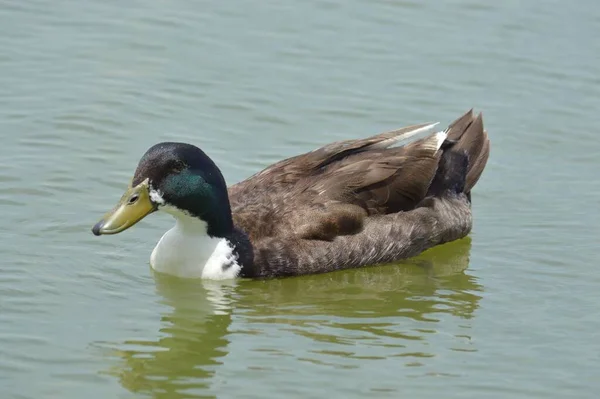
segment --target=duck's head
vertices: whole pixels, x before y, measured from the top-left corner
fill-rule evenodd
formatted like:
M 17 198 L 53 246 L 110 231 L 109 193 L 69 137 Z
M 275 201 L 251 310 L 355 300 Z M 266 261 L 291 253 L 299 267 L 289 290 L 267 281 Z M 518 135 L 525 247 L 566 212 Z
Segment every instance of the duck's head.
M 220 171 L 211 159 L 200 149 L 190 144 L 169 142 L 153 145 L 140 160 L 130 185 L 115 208 L 106 214 L 91 230 L 95 235 L 119 233 L 134 225 L 150 213 L 162 209 L 181 212 L 189 216 L 203 220 L 207 226 L 207 233 L 212 236 L 224 236 L 233 230 L 232 218 L 226 184 Z

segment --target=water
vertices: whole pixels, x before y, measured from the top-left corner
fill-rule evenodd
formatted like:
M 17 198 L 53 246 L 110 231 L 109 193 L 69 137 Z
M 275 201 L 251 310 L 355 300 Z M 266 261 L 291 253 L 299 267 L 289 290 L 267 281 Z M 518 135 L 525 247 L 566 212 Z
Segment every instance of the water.
M 463 0 L 439 2 L 375 1 L 154 2 L 7 0 L 0 1 L 0 208 L 0 386 L 3 398 L 63 398 L 328 397 L 593 398 L 598 390 L 600 273 L 597 255 L 600 219 L 599 141 L 600 77 L 600 7 L 595 1 L 534 3 L 512 0 L 494 4 Z M 474 195 L 475 226 L 470 238 L 441 247 L 395 267 L 381 267 L 284 280 L 225 283 L 182 281 L 152 274 L 147 262 L 155 242 L 173 222 L 166 216 L 154 216 L 119 236 L 93 238 L 89 228 L 121 196 L 143 151 L 159 140 L 189 141 L 202 147 L 217 162 L 231 185 L 266 165 L 335 140 L 360 137 L 408 124 L 440 120 L 444 125 L 472 106 L 482 111 L 492 142 L 491 158 Z

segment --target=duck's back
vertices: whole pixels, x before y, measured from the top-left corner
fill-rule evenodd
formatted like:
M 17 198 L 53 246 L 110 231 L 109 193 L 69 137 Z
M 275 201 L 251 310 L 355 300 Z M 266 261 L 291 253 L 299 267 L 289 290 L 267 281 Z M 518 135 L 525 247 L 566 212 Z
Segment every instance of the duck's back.
M 229 188 L 230 201 L 235 225 L 247 233 L 256 250 L 262 251 L 262 255 L 255 255 L 257 263 L 266 263 L 278 246 L 283 253 L 277 258 L 297 260 L 298 264 L 308 264 L 309 254 L 325 250 L 324 257 L 338 259 L 347 246 L 354 246 L 360 250 L 353 257 L 334 268 L 358 267 L 362 264 L 400 259 L 403 255 L 393 243 L 415 232 L 392 231 L 402 218 L 411 221 L 424 237 L 443 234 L 424 226 L 431 214 L 419 209 L 443 202 L 442 198 L 450 186 L 461 185 L 460 189 L 449 188 L 465 197 L 463 206 L 455 201 L 453 206 L 439 204 L 434 217 L 442 217 L 442 225 L 451 230 L 456 223 L 456 234 L 444 238 L 443 242 L 466 235 L 470 230 L 470 192 L 482 173 L 489 155 L 489 141 L 483 126 L 481 114 L 475 117 L 471 110 L 450 125 L 448 129 L 399 147 L 395 146 L 400 141 L 432 127 L 432 125 L 417 125 L 364 139 L 333 143 L 311 152 L 281 161 Z M 276 268 L 280 274 L 289 269 L 291 274 L 299 274 L 298 266 L 284 263 Z M 315 273 L 315 268 L 332 269 L 332 265 L 320 265 L 318 263 L 306 272 Z M 366 245 L 372 246 L 373 256 L 363 254 Z M 269 266 L 260 266 L 260 270 L 268 270 Z M 454 213 L 461 208 L 462 216 Z

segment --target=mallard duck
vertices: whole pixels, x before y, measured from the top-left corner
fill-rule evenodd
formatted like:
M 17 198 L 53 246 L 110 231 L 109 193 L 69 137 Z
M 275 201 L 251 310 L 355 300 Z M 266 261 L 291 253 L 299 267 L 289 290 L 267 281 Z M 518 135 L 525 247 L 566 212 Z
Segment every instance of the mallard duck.
M 335 142 L 310 152 L 283 160 L 228 188 L 218 166 L 199 148 L 188 143 L 165 142 L 154 145 L 142 156 L 129 187 L 115 208 L 91 229 L 95 235 L 120 233 L 155 211 L 163 211 L 175 217 L 175 226 L 164 234 L 151 254 L 150 263 L 155 271 L 187 278 L 227 279 L 239 277 L 260 278 L 305 275 L 393 262 L 417 255 L 427 249 L 466 236 L 472 228 L 471 193 L 487 162 L 490 145 L 481 114 L 475 116 L 471 109 L 443 130 L 435 132 L 436 123 L 415 125 L 363 139 Z

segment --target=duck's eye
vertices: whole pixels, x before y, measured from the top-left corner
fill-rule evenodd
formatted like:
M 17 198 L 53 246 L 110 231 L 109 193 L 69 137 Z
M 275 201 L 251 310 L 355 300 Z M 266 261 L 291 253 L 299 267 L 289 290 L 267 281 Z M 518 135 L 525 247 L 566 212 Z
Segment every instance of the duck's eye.
M 128 203 L 129 205 L 130 203 L 130 205 L 135 203 L 139 198 L 139 194 L 136 193 L 134 194 L 129 198 Z
M 171 172 L 174 173 L 179 173 L 185 169 L 186 167 L 185 163 L 179 160 L 175 160 L 171 165 Z

